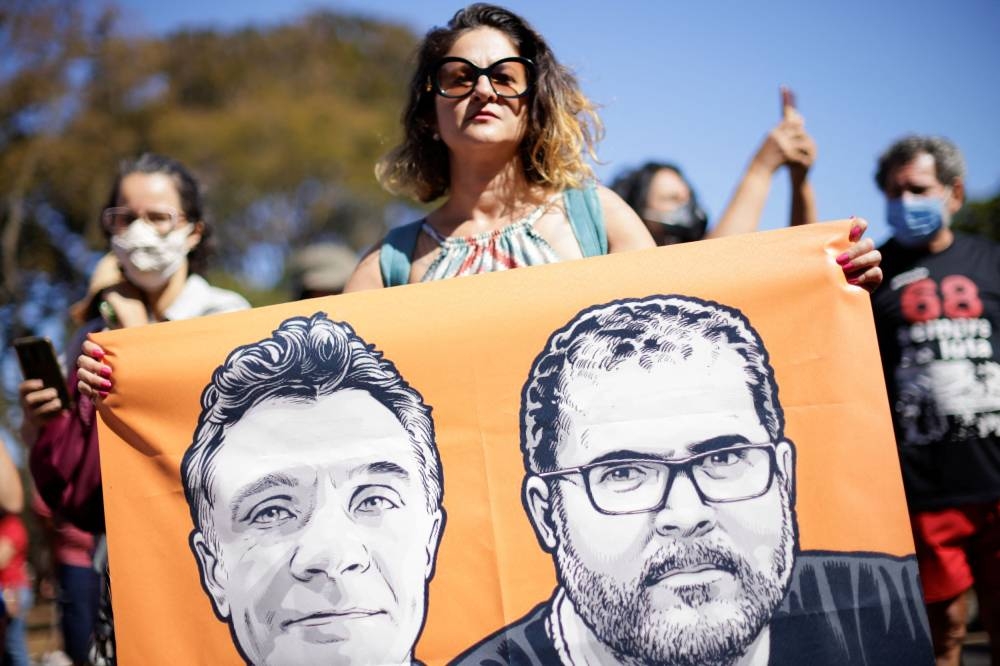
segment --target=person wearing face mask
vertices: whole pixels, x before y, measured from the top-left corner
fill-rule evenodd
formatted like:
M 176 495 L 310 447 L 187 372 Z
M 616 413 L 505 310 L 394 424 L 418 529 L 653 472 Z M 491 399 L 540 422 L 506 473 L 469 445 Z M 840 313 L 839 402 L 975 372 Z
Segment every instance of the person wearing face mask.
M 697 194 L 680 167 L 672 163 L 651 161 L 636 168 L 625 171 L 612 182 L 611 189 L 617 193 L 633 208 L 643 221 L 658 246 L 701 240 L 706 234 L 708 217 L 698 200 Z
M 1000 244 L 951 230 L 950 222 L 964 203 L 965 165 L 956 145 L 940 137 L 908 136 L 891 145 L 879 159 L 875 181 L 886 197 L 886 214 L 893 237 L 881 246 L 885 286 L 871 296 L 925 598 L 939 666 L 959 664 L 968 613 L 966 592 L 974 586 L 979 600 L 981 618 L 991 638 L 993 664 L 1000 663 L 1000 335 Z
M 757 231 L 774 175 L 782 165 L 788 167 L 792 195 L 790 221 L 791 226 L 817 222 L 818 218 L 813 191 L 807 175 L 817 155 L 815 142 L 805 129 L 804 119 L 794 106 L 794 98 L 788 88 L 782 88 L 783 118 L 767 135 L 752 158 L 723 214 L 712 229 L 708 229 L 708 216 L 699 203 L 694 189 L 678 165 L 653 161 L 620 174 L 611 186 L 638 214 L 659 246 Z
M 169 157 L 147 153 L 121 164 L 101 219 L 111 250 L 96 266 L 86 297 L 71 309 L 74 319 L 84 322 L 67 351 L 67 359 L 81 355 L 87 334 L 106 328 L 132 327 L 163 321 L 185 319 L 248 308 L 250 304 L 239 294 L 211 286 L 201 275 L 206 267 L 212 228 L 205 219 L 199 184 L 184 166 Z M 91 396 L 78 394 L 77 369 L 72 369 L 67 382 L 71 404 L 62 405 L 55 388 L 44 388 L 39 380 L 25 380 L 18 386 L 24 415 L 21 431 L 24 442 L 31 448 L 30 468 L 38 493 L 57 516 L 79 528 L 98 535 L 105 530 L 95 406 Z M 104 658 L 114 651 L 110 620 L 94 630 L 106 647 L 100 650 Z
M 105 328 L 133 327 L 161 321 L 178 320 L 250 307 L 241 295 L 211 286 L 200 274 L 206 269 L 212 228 L 204 219 L 199 184 L 184 166 L 169 157 L 147 153 L 121 164 L 101 219 L 111 250 L 96 266 L 86 297 L 71 309 L 72 317 L 83 324 L 66 354 L 67 358 L 76 358 L 87 334 Z M 23 412 L 22 437 L 32 449 L 32 470 L 43 500 L 63 517 L 86 530 L 99 533 L 103 528 L 103 514 L 99 493 L 84 503 L 83 496 L 95 489 L 76 488 L 68 482 L 67 470 L 52 470 L 53 458 L 65 459 L 67 447 L 86 447 L 81 441 L 68 441 L 82 436 L 95 438 L 93 405 L 87 397 L 77 400 L 75 370 L 67 381 L 73 405 L 62 405 L 53 388 L 42 388 L 40 380 L 24 380 L 19 387 Z M 97 455 L 96 440 L 92 453 L 83 453 L 83 458 Z M 92 472 L 99 478 L 98 466 Z

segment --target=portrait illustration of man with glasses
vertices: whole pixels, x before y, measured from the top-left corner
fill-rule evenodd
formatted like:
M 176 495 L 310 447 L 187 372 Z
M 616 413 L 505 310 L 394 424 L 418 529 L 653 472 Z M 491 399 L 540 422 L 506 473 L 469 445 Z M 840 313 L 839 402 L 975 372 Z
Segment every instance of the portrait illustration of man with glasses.
M 284 320 L 270 338 L 234 349 L 202 393 L 202 410 L 193 439 L 182 461 L 181 476 L 194 527 L 188 541 L 216 616 L 228 624 L 236 648 L 247 663 L 256 666 L 315 664 L 408 665 L 426 616 L 427 592 L 445 519 L 442 503 L 442 474 L 429 407 L 383 355 L 359 337 L 349 325 L 318 314 Z
M 882 554 L 799 551 L 795 509 L 795 444 L 787 437 L 774 375 L 764 343 L 740 310 L 682 295 L 620 300 L 584 310 L 553 334 L 534 362 L 521 396 L 521 444 L 526 471 L 522 500 L 541 547 L 553 556 L 559 585 L 550 599 L 456 658 L 454 664 L 667 664 L 686 666 L 865 664 L 875 666 L 928 664 L 933 662 L 914 561 Z M 809 483 L 837 482 L 829 479 L 807 479 Z

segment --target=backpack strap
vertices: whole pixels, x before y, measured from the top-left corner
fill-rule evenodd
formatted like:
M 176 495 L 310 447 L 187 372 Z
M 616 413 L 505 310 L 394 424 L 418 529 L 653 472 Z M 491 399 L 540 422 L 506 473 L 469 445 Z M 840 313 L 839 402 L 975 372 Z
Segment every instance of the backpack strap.
M 603 214 L 595 185 L 590 183 L 581 188 L 572 188 L 564 191 L 564 198 L 567 215 L 584 257 L 601 256 L 608 254 L 608 244 L 606 231 L 603 220 Z
M 379 263 L 384 287 L 404 285 L 408 283 L 411 267 L 411 258 L 415 251 L 418 237 L 424 221 L 422 219 L 393 228 L 386 236 L 380 248 Z

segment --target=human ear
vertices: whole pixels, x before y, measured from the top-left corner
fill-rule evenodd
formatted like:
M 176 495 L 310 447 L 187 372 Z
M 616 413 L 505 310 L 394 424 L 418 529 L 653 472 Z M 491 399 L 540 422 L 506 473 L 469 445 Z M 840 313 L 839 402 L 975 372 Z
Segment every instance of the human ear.
M 202 585 L 212 601 L 214 611 L 221 620 L 228 621 L 230 617 L 230 609 L 226 595 L 224 581 L 225 575 L 219 559 L 201 531 L 196 529 L 192 531 L 190 538 L 190 546 L 196 558 L 198 564 Z
M 204 229 L 204 223 L 200 221 L 192 222 L 192 229 L 185 241 L 187 251 L 189 252 L 195 248 L 202 240 Z
M 432 516 L 433 521 L 427 543 L 426 550 L 427 561 L 425 572 L 425 579 L 429 580 L 433 577 L 434 573 L 437 552 L 439 548 L 441 538 L 446 521 L 446 514 L 443 508 L 436 511 Z
M 779 477 L 779 481 L 784 485 L 787 492 L 790 497 L 794 497 L 795 469 L 795 452 L 793 443 L 787 440 L 782 440 L 775 446 L 775 453 Z
M 540 546 L 547 552 L 553 552 L 559 544 L 551 514 L 550 488 L 545 480 L 533 474 L 528 474 L 525 479 L 523 485 L 523 501 L 525 509 L 532 524 Z
M 950 193 L 946 201 L 946 206 L 949 213 L 953 216 L 961 208 L 964 203 L 965 197 L 964 184 L 961 178 L 955 178 L 950 187 Z

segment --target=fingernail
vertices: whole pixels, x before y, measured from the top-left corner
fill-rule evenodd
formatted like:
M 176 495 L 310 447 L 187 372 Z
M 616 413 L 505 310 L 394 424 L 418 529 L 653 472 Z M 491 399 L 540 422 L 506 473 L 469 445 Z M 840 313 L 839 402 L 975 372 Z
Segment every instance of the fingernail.
M 110 389 L 112 386 L 112 382 L 106 379 L 102 380 L 101 379 L 100 386 L 104 389 Z
M 858 240 L 862 234 L 862 230 L 860 226 L 852 227 L 849 238 L 852 242 Z
M 100 347 L 93 349 L 92 356 L 98 360 L 102 360 L 106 353 Z
M 850 257 L 848 253 L 844 252 L 836 258 L 836 262 L 842 266 L 850 262 Z
M 109 393 L 108 391 L 98 391 L 98 395 L 103 399 L 108 397 Z
M 112 373 L 112 369 L 108 366 L 102 366 L 98 373 L 105 378 L 110 378 Z
M 853 279 L 847 279 L 848 284 L 855 285 L 855 286 L 860 284 L 860 280 L 855 278 L 851 278 Z
M 855 266 L 851 263 L 845 263 L 847 264 L 842 264 L 842 268 L 845 273 L 854 270 Z

